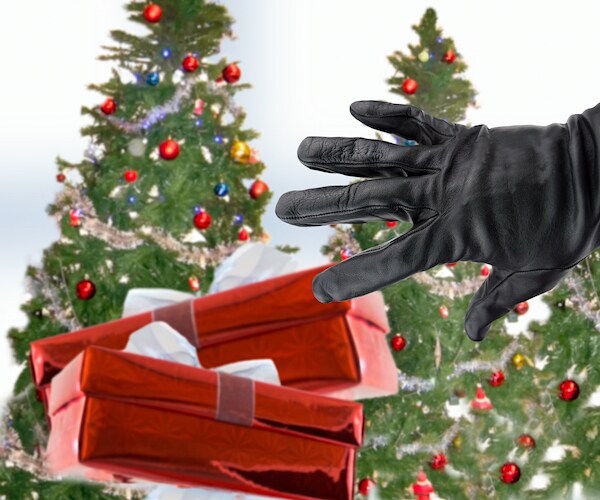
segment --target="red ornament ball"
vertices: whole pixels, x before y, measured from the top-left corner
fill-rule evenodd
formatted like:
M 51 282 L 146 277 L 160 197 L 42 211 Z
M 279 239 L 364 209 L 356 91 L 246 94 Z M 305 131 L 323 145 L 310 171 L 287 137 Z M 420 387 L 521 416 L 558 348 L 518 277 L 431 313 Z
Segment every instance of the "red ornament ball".
M 397 223 L 396 221 L 387 221 L 386 223 L 387 227 L 393 228 L 394 227 L 398 224 Z
M 268 192 L 269 188 L 267 184 L 263 181 L 259 179 L 256 179 L 249 189 L 249 194 L 252 199 L 256 199 L 265 193 Z
M 74 227 L 77 227 L 81 225 L 81 211 L 78 209 L 72 209 L 70 212 L 70 225 Z
M 574 401 L 579 397 L 580 391 L 579 385 L 573 380 L 565 380 L 560 384 L 559 389 L 560 390 L 559 397 L 565 401 Z
M 238 82 L 241 76 L 241 71 L 239 67 L 235 64 L 229 64 L 223 69 L 222 74 L 222 78 L 227 82 L 231 84 Z
M 185 57 L 182 63 L 182 66 L 185 71 L 189 72 L 193 72 L 198 69 L 199 65 L 199 63 L 197 58 L 190 54 L 189 55 Z
M 144 17 L 147 21 L 151 23 L 155 23 L 159 22 L 162 16 L 162 8 L 156 4 L 150 3 L 145 7 L 144 12 Z
M 442 318 L 447 319 L 449 316 L 449 310 L 447 306 L 443 305 L 439 307 L 439 312 Z
M 411 78 L 407 78 L 402 84 L 402 88 L 403 92 L 410 95 L 415 94 L 418 88 L 418 84 L 417 81 Z
M 504 371 L 497 371 L 493 373 L 492 374 L 489 380 L 489 384 L 493 387 L 497 387 L 502 385 L 503 384 L 505 380 L 505 376 L 503 372 Z
M 488 277 L 490 273 L 490 267 L 487 265 L 483 265 L 481 269 L 481 276 Z
M 376 483 L 371 479 L 369 478 L 365 478 L 360 481 L 358 487 L 359 491 L 362 496 L 368 496 L 370 491 L 374 487 Z
M 195 276 L 190 276 L 188 279 L 188 283 L 191 290 L 194 291 L 199 291 L 201 287 L 199 278 Z
M 529 308 L 529 304 L 525 301 L 526 302 L 521 302 L 515 306 L 514 311 L 519 315 L 523 315 L 527 313 Z
M 457 264 L 457 262 L 453 262 L 451 263 L 447 263 L 446 266 L 450 268 L 455 267 Z
M 456 59 L 456 55 L 454 51 L 450 49 L 448 50 L 447 50 L 442 59 L 442 60 L 448 64 L 449 64 L 453 63 Z
M 519 467 L 513 463 L 505 463 L 500 469 L 501 474 L 500 478 L 504 483 L 511 484 L 518 482 L 521 476 L 521 472 Z
M 199 229 L 203 230 L 208 228 L 211 224 L 211 217 L 209 213 L 205 211 L 202 211 L 195 215 L 194 220 L 194 225 Z
M 352 251 L 349 249 L 343 249 L 340 253 L 340 258 L 342 261 L 347 259 L 351 257 L 352 255 Z
M 126 182 L 131 183 L 135 182 L 137 180 L 138 176 L 138 172 L 135 170 L 127 170 L 124 174 L 124 178 Z
M 115 101 L 111 98 L 107 98 L 104 103 L 100 106 L 102 112 L 106 115 L 112 115 L 116 110 L 116 105 Z
M 442 453 L 439 454 L 434 456 L 431 461 L 430 464 L 431 467 L 436 470 L 443 469 L 449 463 L 447 457 Z
M 56 178 L 57 182 L 62 183 L 66 180 L 66 178 L 65 174 L 61 173 L 60 173 L 56 175 Z
M 406 346 L 406 340 L 402 335 L 398 334 L 397 334 L 392 337 L 392 338 L 390 342 L 393 350 L 396 351 L 403 351 Z
M 247 230 L 244 228 L 243 228 L 239 231 L 238 236 L 238 240 L 241 241 L 246 241 L 249 239 L 249 235 Z
M 79 299 L 84 300 L 90 300 L 95 296 L 96 292 L 96 286 L 92 281 L 88 279 L 84 279 L 77 284 L 76 289 L 76 294 Z
M 180 150 L 179 145 L 175 140 L 169 138 L 169 139 L 160 144 L 159 149 L 159 153 L 162 158 L 166 160 L 173 160 L 177 158 Z
M 520 447 L 527 448 L 527 449 L 536 447 L 536 443 L 534 439 L 531 435 L 527 434 L 524 434 L 519 437 L 517 441 Z

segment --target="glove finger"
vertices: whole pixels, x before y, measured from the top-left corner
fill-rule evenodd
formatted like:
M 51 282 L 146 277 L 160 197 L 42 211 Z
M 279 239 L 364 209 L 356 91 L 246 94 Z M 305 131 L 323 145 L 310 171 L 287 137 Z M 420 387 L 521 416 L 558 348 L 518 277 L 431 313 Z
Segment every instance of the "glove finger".
M 413 105 L 394 104 L 378 101 L 357 101 L 350 106 L 350 112 L 357 120 L 374 129 L 398 135 L 405 138 L 414 140 L 423 145 L 431 145 L 440 144 L 452 138 L 464 126 L 433 117 Z
M 401 280 L 417 272 L 428 269 L 442 262 L 450 261 L 442 256 L 443 245 L 438 245 L 440 234 L 435 232 L 437 217 L 433 217 L 422 224 L 388 242 L 357 254 L 318 274 L 313 280 L 313 293 L 320 302 L 343 301 L 375 291 Z
M 431 200 L 433 183 L 430 176 L 402 177 L 390 179 L 377 179 L 351 183 L 346 186 L 331 186 L 285 193 L 279 199 L 275 210 L 278 217 L 285 222 L 298 226 L 316 226 L 334 223 L 360 223 L 380 220 L 411 220 L 414 224 L 427 219 L 438 213 L 427 205 Z
M 551 289 L 567 274 L 568 270 L 558 269 L 527 271 L 518 272 L 498 269 L 495 266 L 489 276 L 472 298 L 465 317 L 465 331 L 471 340 L 480 341 L 484 339 L 493 321 L 508 313 L 519 303 L 527 300 Z
M 419 175 L 437 172 L 440 168 L 441 148 L 417 146 L 413 147 L 405 147 L 396 145 L 383 141 L 357 138 L 308 137 L 303 140 L 298 149 L 298 158 L 307 167 L 316 170 L 352 176 L 372 178 L 381 178 L 385 177 Z

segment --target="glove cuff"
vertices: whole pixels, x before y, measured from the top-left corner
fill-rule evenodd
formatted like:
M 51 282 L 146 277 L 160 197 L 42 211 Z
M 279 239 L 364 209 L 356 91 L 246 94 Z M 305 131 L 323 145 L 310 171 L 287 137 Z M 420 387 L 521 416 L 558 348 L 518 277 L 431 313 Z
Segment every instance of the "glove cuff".
M 600 246 L 600 103 L 592 108 L 588 109 L 581 114 L 574 115 L 569 118 L 566 124 L 569 132 L 569 155 L 574 177 L 580 193 L 587 198 L 581 206 L 592 212 L 589 219 L 595 222 L 593 226 L 589 228 L 589 244 L 588 253 Z

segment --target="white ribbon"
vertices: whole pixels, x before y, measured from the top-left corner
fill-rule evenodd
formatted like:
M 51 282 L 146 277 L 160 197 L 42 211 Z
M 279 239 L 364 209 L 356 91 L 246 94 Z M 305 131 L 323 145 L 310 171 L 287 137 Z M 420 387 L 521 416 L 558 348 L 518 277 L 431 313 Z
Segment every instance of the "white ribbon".
M 239 248 L 216 268 L 214 278 L 208 293 L 211 294 L 266 280 L 294 272 L 297 267 L 297 262 L 291 255 L 260 243 L 248 243 Z M 168 289 L 154 288 L 135 288 L 128 291 L 124 304 L 123 317 L 129 316 L 192 299 L 197 297 L 192 294 Z
M 124 351 L 149 357 L 198 368 L 202 368 L 197 356 L 196 349 L 190 344 L 188 340 L 166 323 L 158 321 L 149 324 L 136 331 L 130 336 Z M 258 359 L 232 363 L 216 367 L 214 370 L 272 384 L 281 385 L 277 370 L 273 361 L 269 359 Z

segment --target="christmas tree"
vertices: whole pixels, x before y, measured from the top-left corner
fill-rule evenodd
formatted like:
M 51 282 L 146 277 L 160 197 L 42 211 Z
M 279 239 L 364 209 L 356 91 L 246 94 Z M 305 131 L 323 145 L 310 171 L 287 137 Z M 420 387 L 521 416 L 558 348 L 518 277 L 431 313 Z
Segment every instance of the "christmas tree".
M 106 47 L 102 59 L 116 64 L 108 82 L 89 86 L 99 94 L 98 103 L 81 111 L 91 122 L 81 132 L 91 142 L 83 160 L 74 164 L 59 158 L 57 180 L 65 186 L 48 210 L 61 228 L 61 238 L 44 251 L 40 267 L 30 267 L 27 272 L 31 297 L 21 308 L 30 317 L 27 326 L 9 331 L 16 360 L 24 366 L 7 413 L 7 428 L 2 450 L 5 459 L 0 467 L 0 494 L 12 499 L 37 498 L 51 499 L 102 498 L 121 494 L 123 490 L 108 490 L 99 485 L 54 480 L 43 473 L 40 454 L 48 437 L 43 408 L 35 396 L 28 365 L 29 342 L 119 318 L 128 289 L 140 287 L 154 287 L 196 292 L 207 290 L 216 264 L 249 239 L 266 239 L 260 220 L 270 196 L 267 185 L 258 178 L 265 167 L 248 143 L 258 135 L 244 126 L 245 112 L 234 104 L 234 94 L 249 86 L 241 82 L 241 67 L 218 56 L 221 40 L 232 35 L 232 19 L 224 6 L 202 0 L 162 0 L 156 5 L 143 0 L 130 0 L 126 6 L 130 20 L 147 28 L 141 37 L 122 31 L 112 31 L 113 46 Z
M 489 274 L 491 268 L 484 263 L 448 263 L 384 289 L 392 331 L 388 340 L 395 357 L 401 390 L 397 396 L 364 401 L 366 420 L 366 444 L 358 456 L 359 492 L 385 499 L 408 498 L 429 498 L 433 490 L 442 498 L 462 499 L 483 498 L 598 498 L 600 490 L 600 370 L 597 359 L 600 346 L 598 301 L 599 265 L 597 252 L 581 263 L 568 280 L 549 293 L 518 305 L 508 317 L 494 323 L 485 341 L 475 344 L 465 335 L 463 321 L 470 298 Z M 406 54 L 396 52 L 390 59 L 397 73 L 388 82 L 411 103 L 433 115 L 453 121 L 463 119 L 476 94 L 468 81 L 460 77 L 466 67 L 452 40 L 444 36 L 436 24 L 436 14 L 430 8 L 415 29 L 421 41 Z M 324 250 L 334 261 L 390 240 L 408 229 L 410 225 L 392 222 L 339 226 Z M 396 138 L 404 148 L 413 143 Z
M 453 39 L 443 36 L 441 29 L 437 25 L 437 13 L 432 9 L 428 9 L 418 25 L 414 25 L 413 29 L 419 37 L 419 44 L 409 46 L 409 55 L 398 51 L 387 57 L 396 72 L 388 80 L 391 92 L 402 96 L 410 103 L 434 116 L 455 122 L 464 119 L 467 107 L 475 104 L 475 91 L 470 81 L 462 77 L 468 66 L 457 52 Z

